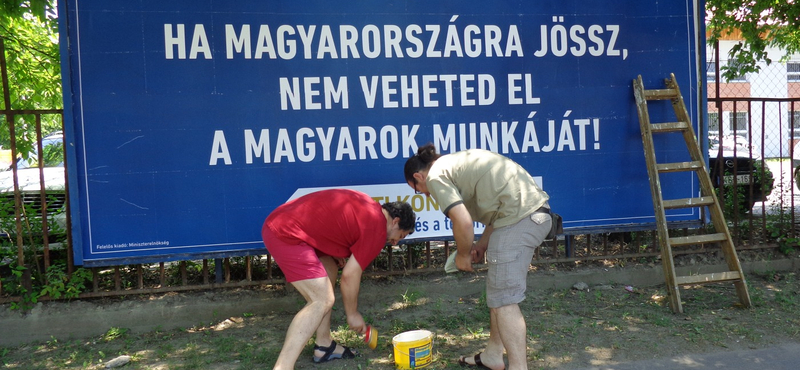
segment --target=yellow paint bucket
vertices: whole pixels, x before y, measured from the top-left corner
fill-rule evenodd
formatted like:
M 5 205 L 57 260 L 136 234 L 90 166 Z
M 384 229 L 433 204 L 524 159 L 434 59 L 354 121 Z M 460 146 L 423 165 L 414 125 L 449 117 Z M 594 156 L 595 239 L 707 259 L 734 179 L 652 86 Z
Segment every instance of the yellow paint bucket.
M 401 333 L 393 337 L 392 341 L 394 349 L 394 357 L 397 369 L 416 369 L 423 368 L 431 364 L 432 358 L 432 332 L 425 330 L 415 330 Z

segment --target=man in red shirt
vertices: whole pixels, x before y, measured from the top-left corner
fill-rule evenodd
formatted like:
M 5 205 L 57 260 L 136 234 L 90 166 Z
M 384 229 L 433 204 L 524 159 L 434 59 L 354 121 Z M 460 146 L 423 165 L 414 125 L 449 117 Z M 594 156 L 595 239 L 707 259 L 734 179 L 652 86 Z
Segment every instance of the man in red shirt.
M 358 334 L 366 334 L 367 326 L 357 308 L 357 302 L 362 272 L 378 255 L 386 244 L 394 245 L 413 231 L 416 217 L 410 205 L 404 202 L 394 202 L 381 205 L 366 194 L 349 189 L 330 189 L 308 194 L 281 205 L 268 216 L 262 228 L 264 243 L 286 278 L 304 297 L 308 303 L 296 315 L 289 326 L 286 338 L 274 369 L 293 369 L 296 361 L 309 338 L 316 332 L 314 362 L 322 362 L 342 358 L 352 358 L 356 356 L 351 349 L 337 344 L 332 338 L 330 332 L 331 310 L 335 300 L 333 288 L 338 274 L 338 268 L 342 267 L 340 289 L 349 327 Z

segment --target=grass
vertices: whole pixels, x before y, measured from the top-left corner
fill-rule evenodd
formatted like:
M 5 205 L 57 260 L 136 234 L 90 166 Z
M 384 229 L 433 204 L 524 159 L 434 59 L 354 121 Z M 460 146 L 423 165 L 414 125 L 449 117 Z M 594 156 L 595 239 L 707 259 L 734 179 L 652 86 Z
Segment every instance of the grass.
M 529 340 L 529 368 L 534 369 L 565 369 L 691 353 L 757 348 L 797 339 L 800 332 L 800 280 L 794 272 L 767 273 L 747 277 L 753 308 L 740 308 L 734 288 L 729 285 L 714 284 L 687 287 L 681 291 L 685 313 L 680 315 L 673 314 L 668 307 L 663 287 L 627 289 L 623 286 L 607 285 L 591 288 L 587 291 L 567 290 L 532 291 L 520 307 L 526 317 Z M 124 369 L 247 369 L 271 367 L 278 355 L 288 325 L 294 311 L 268 317 L 246 312 L 221 330 L 219 324 L 228 318 L 190 328 L 133 333 L 124 328 L 110 327 L 105 334 L 93 338 L 63 341 L 56 339 L 9 348 L 0 348 L 0 363 L 3 369 L 102 369 L 104 363 L 120 355 L 129 355 L 133 359 Z M 460 296 L 425 290 L 416 277 L 395 279 L 391 284 L 408 284 L 403 293 L 395 295 L 392 302 L 378 300 L 360 305 L 363 315 L 379 322 L 380 338 L 377 350 L 368 350 L 360 337 L 347 329 L 341 307 L 334 312 L 334 337 L 339 342 L 357 349 L 362 355 L 355 360 L 331 362 L 324 369 L 394 369 L 391 337 L 405 331 L 424 328 L 435 333 L 432 369 L 458 369 L 457 356 L 475 353 L 481 350 L 489 336 L 488 313 L 483 295 Z M 311 341 L 300 357 L 297 368 L 317 368 L 311 362 Z

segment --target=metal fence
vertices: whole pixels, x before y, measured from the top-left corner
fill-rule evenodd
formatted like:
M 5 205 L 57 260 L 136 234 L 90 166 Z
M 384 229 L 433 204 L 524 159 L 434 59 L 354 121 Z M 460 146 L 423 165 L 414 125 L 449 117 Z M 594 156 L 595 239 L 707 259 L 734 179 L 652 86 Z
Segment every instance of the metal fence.
M 9 133 L 8 149 L 11 159 L 10 172 L 14 181 L 13 190 L 5 189 L 0 199 L 11 205 L 0 211 L 3 226 L 13 225 L 0 242 L 0 303 L 10 303 L 24 309 L 40 299 L 88 298 L 220 288 L 229 288 L 284 283 L 280 271 L 268 255 L 194 260 L 85 269 L 73 265 L 68 200 L 65 195 L 63 208 L 48 206 L 57 201 L 43 187 L 33 195 L 22 191 L 18 183 L 19 125 L 34 125 L 39 183 L 45 183 L 41 122 L 44 117 L 63 121 L 62 110 L 15 110 L 11 106 L 4 51 L 0 42 L 0 65 L 3 77 L 3 106 L 0 113 L 4 127 Z M 743 162 L 732 160 L 728 176 L 723 165 L 715 168 L 721 199 L 725 199 L 729 224 L 739 250 L 760 249 L 777 249 L 796 246 L 795 213 L 796 195 L 793 178 L 794 145 L 800 140 L 800 122 L 796 124 L 796 106 L 800 105 L 800 99 L 758 99 L 747 96 L 719 97 L 722 91 L 732 92 L 730 84 L 716 84 L 712 82 L 709 86 L 709 126 L 715 137 L 709 150 L 731 146 L 733 158 L 744 158 Z M 657 263 L 660 256 L 654 230 L 620 230 L 563 236 L 538 248 L 531 268 L 563 264 L 575 265 L 597 263 L 613 260 L 647 260 Z M 426 273 L 441 269 L 453 246 L 451 241 L 428 241 L 419 243 L 388 247 L 367 269 L 367 275 Z M 713 253 L 719 249 L 714 245 L 701 245 L 675 252 L 679 254 Z M 54 235 L 55 226 L 50 223 L 52 212 L 66 217 L 62 233 Z M 703 233 L 701 229 L 684 229 L 684 234 Z M 772 178 L 768 191 L 759 181 Z M 769 117 L 780 117 L 776 125 Z M 774 136 L 782 138 L 776 147 Z M 747 174 L 737 175 L 743 168 Z
M 710 164 L 717 161 L 717 166 L 711 166 L 712 178 L 723 179 L 726 173 L 741 174 L 749 172 L 749 176 L 727 176 L 730 180 L 727 186 L 720 187 L 719 195 L 726 208 L 731 231 L 740 246 L 752 246 L 773 242 L 785 248 L 797 245 L 797 231 L 795 227 L 797 214 L 798 192 L 795 169 L 800 161 L 800 77 L 794 71 L 800 67 L 800 63 L 792 62 L 762 64 L 759 74 L 747 74 L 728 81 L 720 78 L 720 68 L 728 64 L 724 59 L 718 43 L 709 53 L 706 69 L 707 80 L 709 149 Z

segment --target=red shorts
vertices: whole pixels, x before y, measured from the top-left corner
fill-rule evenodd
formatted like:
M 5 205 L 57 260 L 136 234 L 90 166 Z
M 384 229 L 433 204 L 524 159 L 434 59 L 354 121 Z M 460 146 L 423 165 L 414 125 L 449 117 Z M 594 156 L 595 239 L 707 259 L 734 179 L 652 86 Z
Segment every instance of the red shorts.
M 292 243 L 287 243 L 275 236 L 274 232 L 268 227 L 262 228 L 262 235 L 266 248 L 284 274 L 287 282 L 291 283 L 296 281 L 307 280 L 322 277 L 328 277 L 327 271 L 320 260 L 316 249 L 304 242 L 298 244 Z

